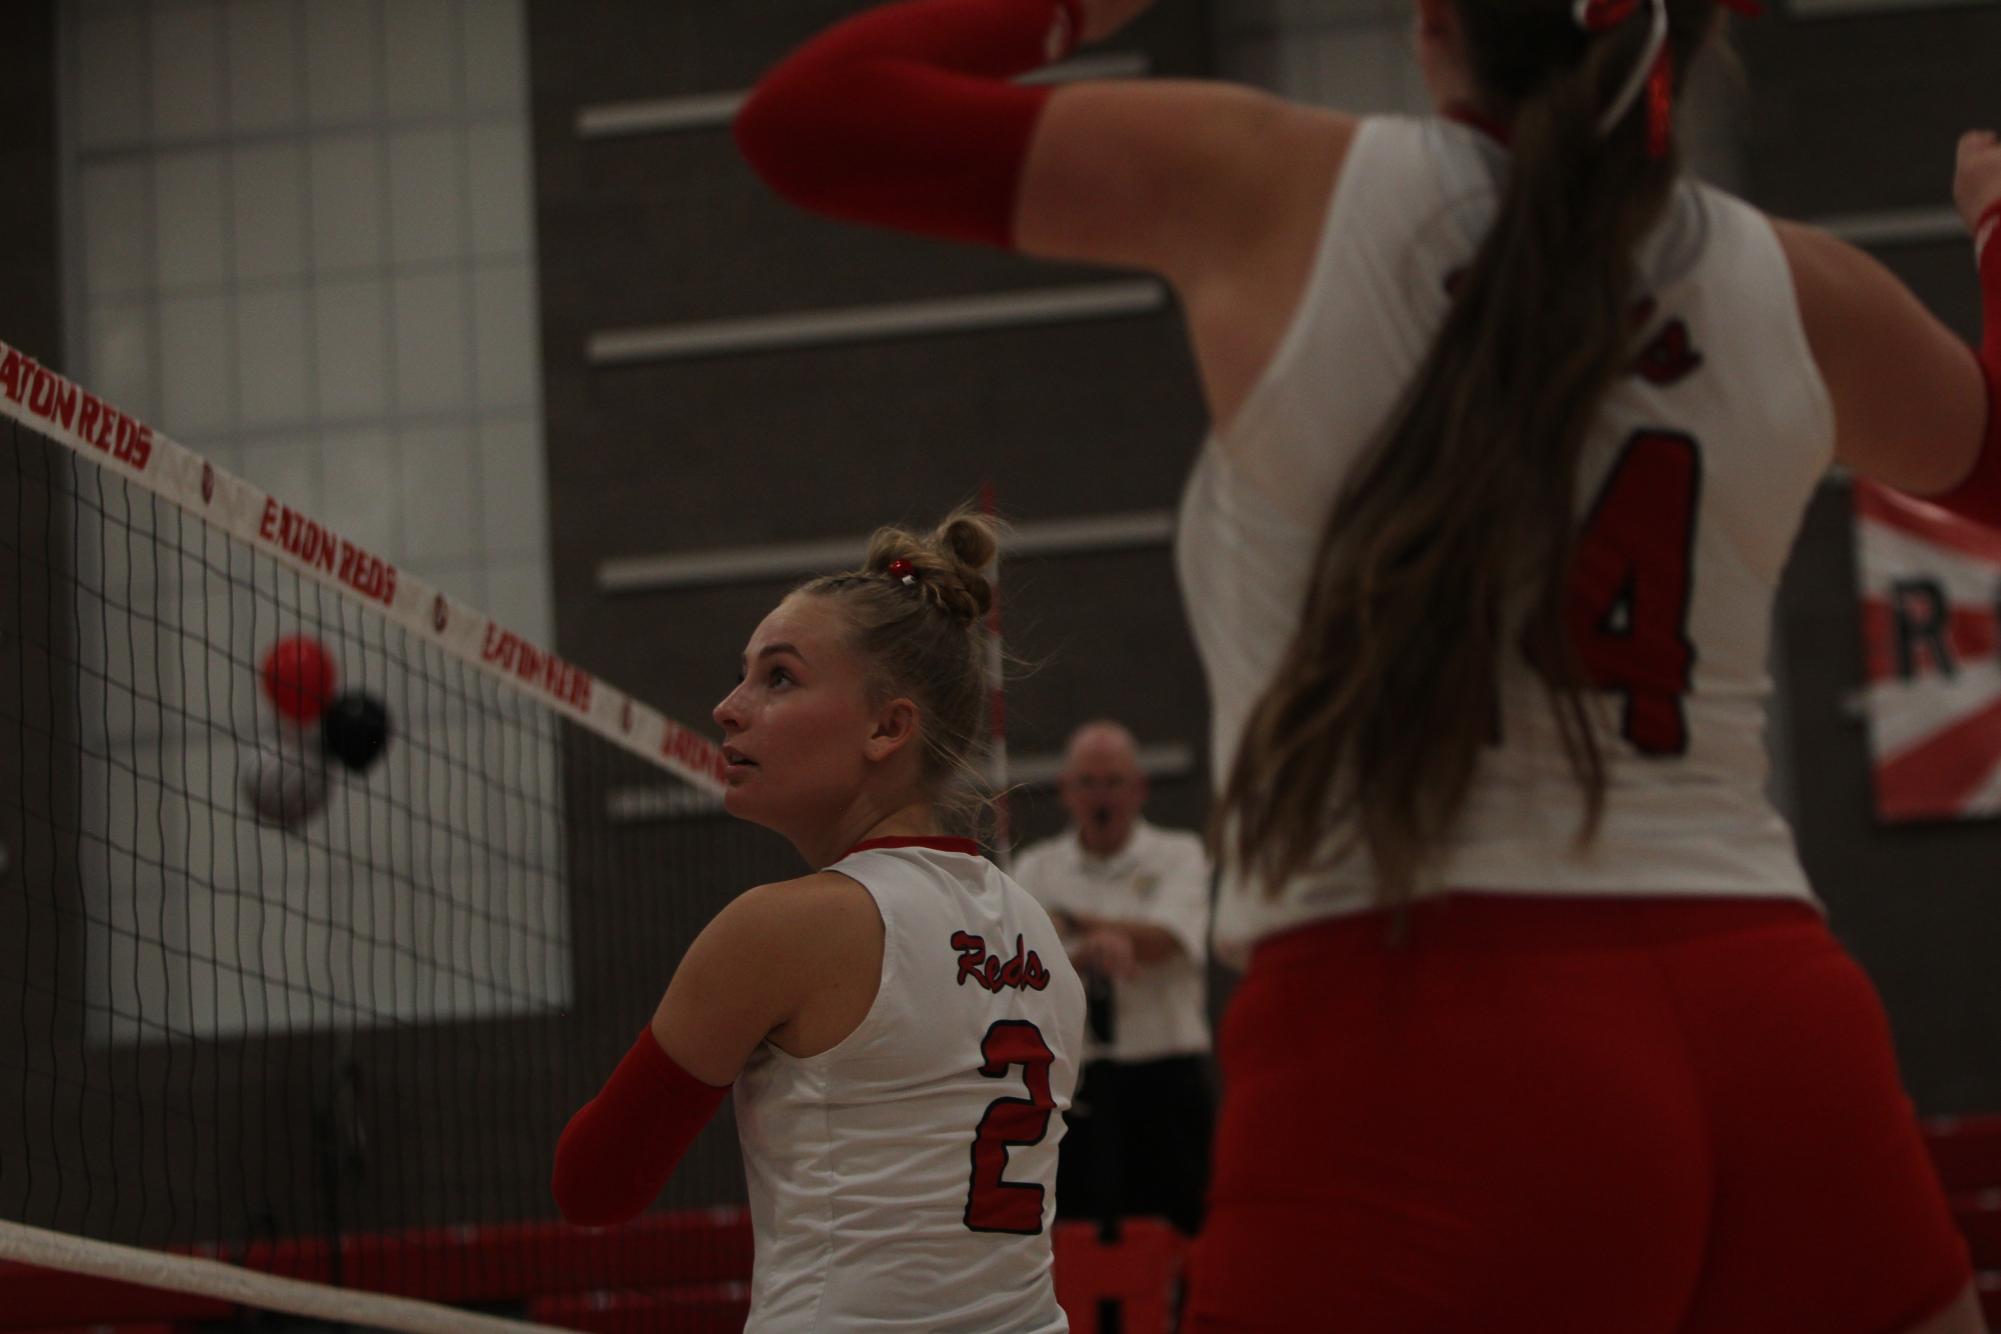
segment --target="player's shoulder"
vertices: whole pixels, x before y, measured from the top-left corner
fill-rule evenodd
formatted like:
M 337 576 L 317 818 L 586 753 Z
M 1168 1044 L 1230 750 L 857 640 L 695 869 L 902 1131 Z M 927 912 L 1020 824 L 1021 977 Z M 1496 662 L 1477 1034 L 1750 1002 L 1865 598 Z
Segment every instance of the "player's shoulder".
M 872 894 L 856 879 L 832 870 L 821 870 L 796 878 L 757 885 L 737 896 L 718 915 L 711 926 L 752 949 L 781 949 L 791 943 L 808 947 L 837 945 L 850 935 L 860 940 L 881 932 L 881 920 Z
M 730 908 L 741 912 L 766 913 L 787 910 L 796 911 L 803 905 L 841 896 L 848 891 L 861 889 L 855 878 L 832 869 L 822 869 L 794 878 L 757 884 L 745 890 L 731 901 Z

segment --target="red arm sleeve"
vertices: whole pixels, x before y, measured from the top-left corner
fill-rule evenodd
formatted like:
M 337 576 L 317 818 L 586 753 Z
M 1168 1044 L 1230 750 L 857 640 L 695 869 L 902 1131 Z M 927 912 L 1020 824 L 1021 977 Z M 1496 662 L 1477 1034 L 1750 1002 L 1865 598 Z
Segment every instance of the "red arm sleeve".
M 945 238 L 1009 247 L 1023 161 L 1049 90 L 1008 81 L 1072 50 L 1081 22 L 1080 0 L 907 0 L 851 18 L 809 42 L 766 75 L 736 119 L 734 132 L 742 154 L 777 193 L 805 208 L 840 218 Z
M 729 1091 L 696 1080 L 667 1055 L 649 1029 L 642 1032 L 598 1096 L 572 1116 L 558 1144 L 551 1191 L 565 1220 L 583 1226 L 604 1226 L 631 1221 L 656 1198 L 686 1150 Z
M 1979 356 L 1988 391 L 1987 428 L 1981 451 L 1971 473 L 1957 487 L 1942 495 L 1925 499 L 1985 526 L 2001 527 L 2001 203 L 1986 211 L 1975 229 L 1983 306 L 1983 335 Z

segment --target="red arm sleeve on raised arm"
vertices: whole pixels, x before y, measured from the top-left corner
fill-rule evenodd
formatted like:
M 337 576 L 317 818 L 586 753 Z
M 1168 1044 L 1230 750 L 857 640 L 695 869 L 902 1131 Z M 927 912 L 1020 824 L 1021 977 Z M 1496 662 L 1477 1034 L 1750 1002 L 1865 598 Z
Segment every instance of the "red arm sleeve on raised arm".
M 1950 492 L 1925 499 L 1983 525 L 2001 528 L 2001 203 L 1986 211 L 1975 230 L 1983 305 L 1983 336 L 1979 354 L 1988 392 L 1987 429 L 1980 454 L 1970 474 Z
M 742 154 L 777 193 L 805 208 L 835 217 L 956 240 L 1011 247 L 1015 204 L 1026 153 L 1049 90 L 1008 81 L 1073 50 L 1081 21 L 1080 0 L 907 0 L 862 14 L 825 31 L 768 73 L 737 117 L 734 133 Z
M 573 1115 L 558 1143 L 551 1190 L 565 1220 L 583 1226 L 606 1226 L 630 1221 L 647 1208 L 665 1185 L 685 1151 L 729 1091 L 698 1081 L 666 1054 L 650 1029 L 643 1031 L 597 1097 Z

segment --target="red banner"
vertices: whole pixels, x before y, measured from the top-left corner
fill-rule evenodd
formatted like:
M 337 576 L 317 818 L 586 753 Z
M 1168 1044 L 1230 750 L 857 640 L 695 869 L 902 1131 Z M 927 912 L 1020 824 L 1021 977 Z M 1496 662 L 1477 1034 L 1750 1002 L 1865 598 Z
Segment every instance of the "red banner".
M 1854 484 L 1869 732 L 1878 819 L 1891 822 L 1977 818 L 2001 814 L 2001 535 L 1931 506 L 1859 479 Z

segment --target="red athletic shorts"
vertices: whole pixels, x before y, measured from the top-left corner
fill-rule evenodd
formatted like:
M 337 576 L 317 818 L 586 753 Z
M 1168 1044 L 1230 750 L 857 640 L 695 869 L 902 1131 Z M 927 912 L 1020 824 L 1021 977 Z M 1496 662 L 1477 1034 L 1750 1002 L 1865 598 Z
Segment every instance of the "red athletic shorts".
M 1225 1083 L 1208 1220 L 1192 1256 L 1188 1329 L 1483 1334 L 1891 1334 L 1942 1310 L 1970 1281 L 1969 1263 L 1898 1077 L 1885 1017 L 1872 986 L 1808 905 L 1737 900 L 1593 899 L 1454 894 L 1414 908 L 1398 945 L 1383 913 L 1313 925 L 1261 943 L 1229 1009 L 1219 1047 Z

